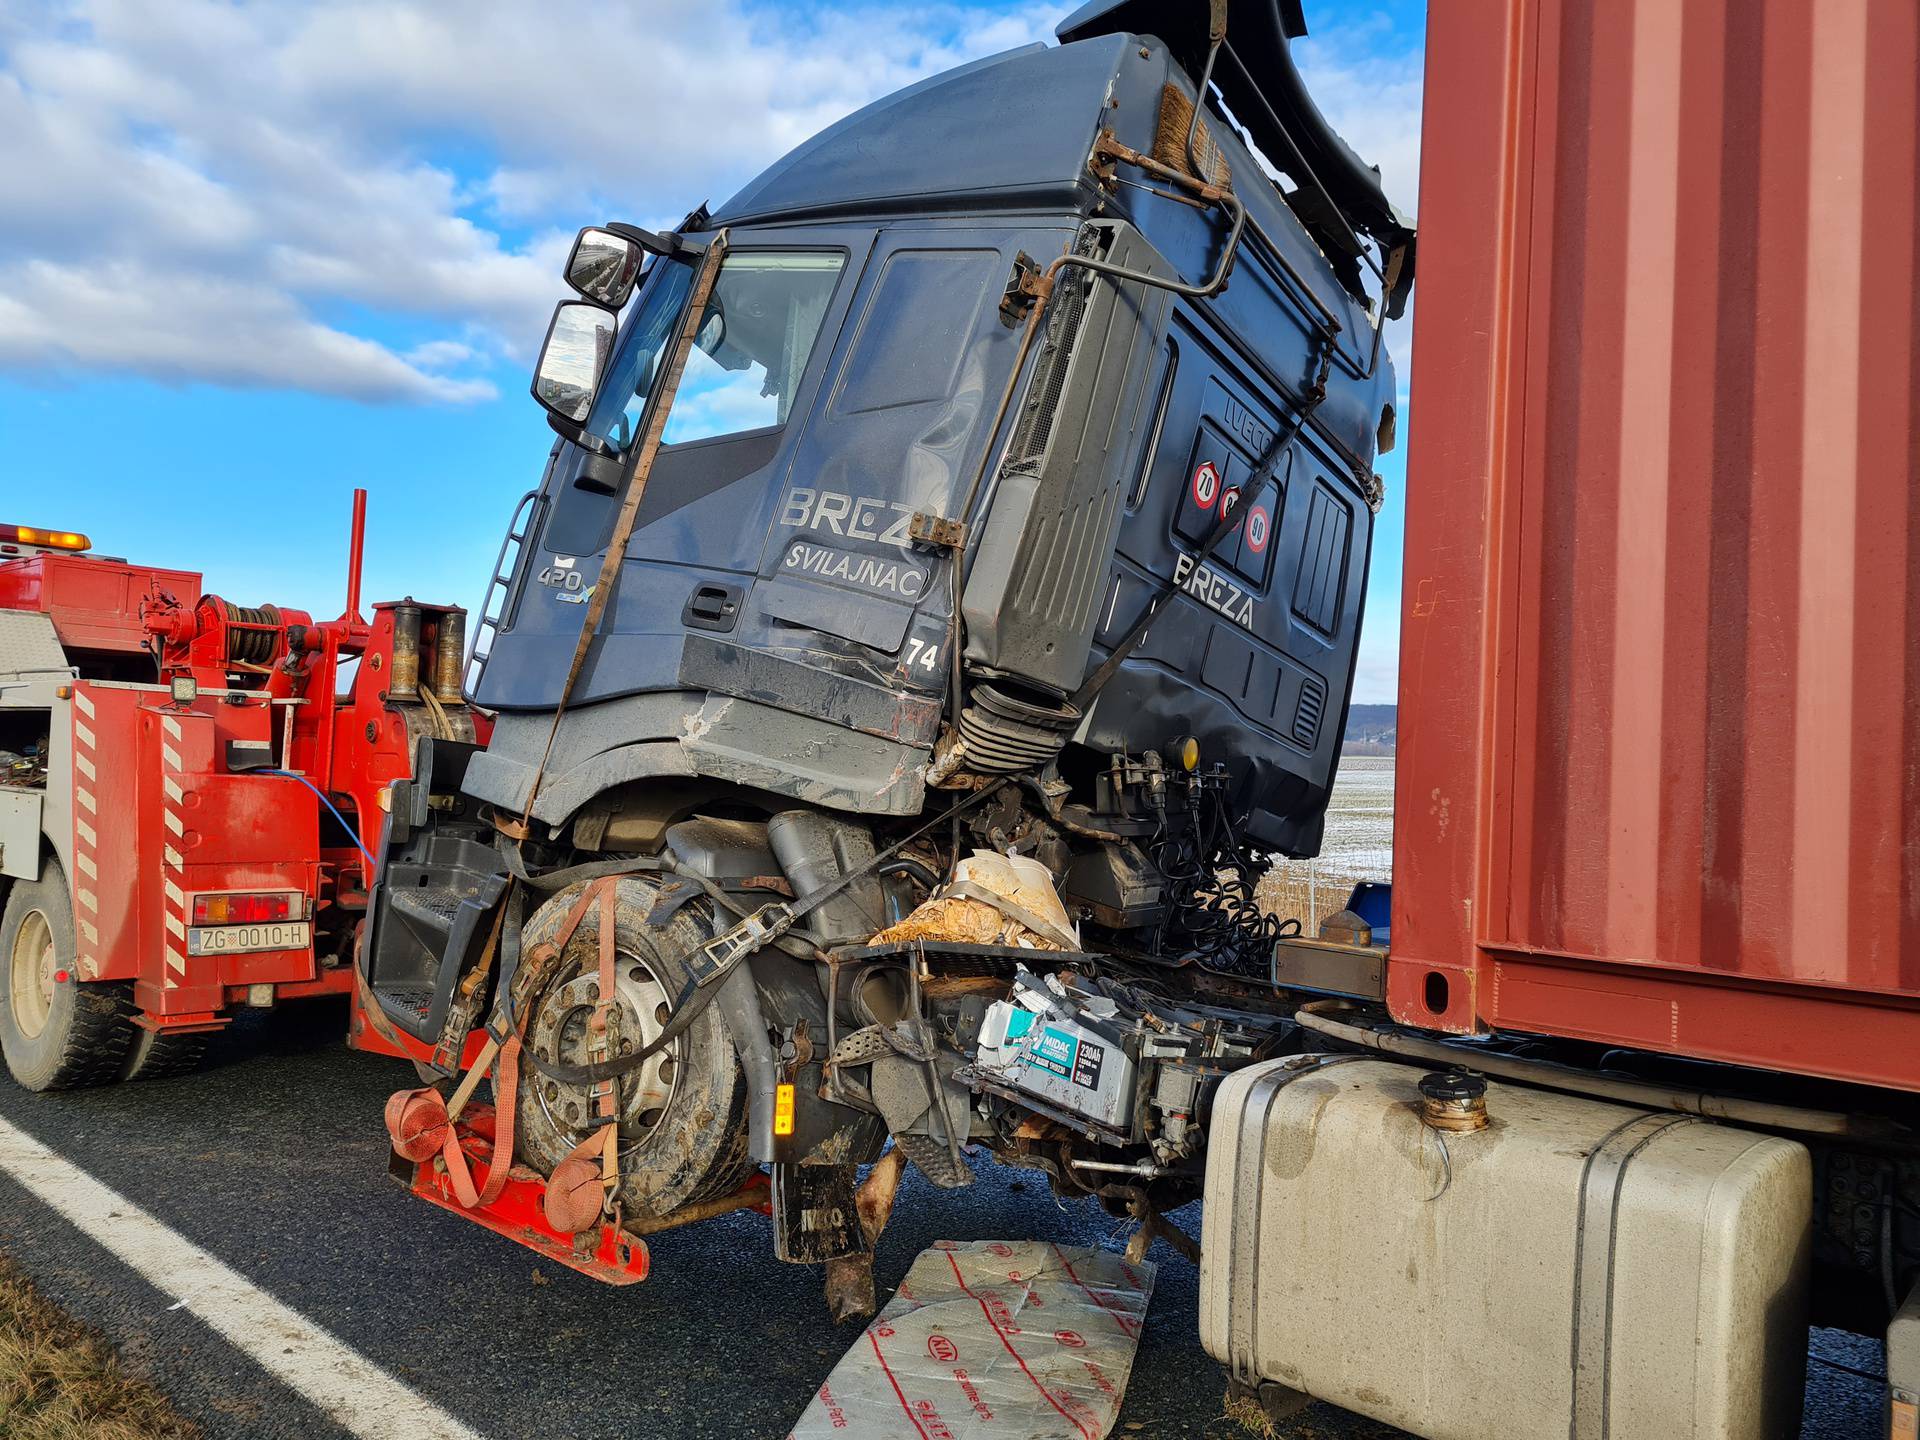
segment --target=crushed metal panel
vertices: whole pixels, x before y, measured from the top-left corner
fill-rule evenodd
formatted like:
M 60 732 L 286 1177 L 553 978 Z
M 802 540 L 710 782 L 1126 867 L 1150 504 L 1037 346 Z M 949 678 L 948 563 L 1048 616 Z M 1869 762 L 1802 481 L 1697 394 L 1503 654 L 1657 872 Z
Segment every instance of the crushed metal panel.
M 11 678 L 63 676 L 71 673 L 71 667 L 59 640 L 51 617 L 37 612 L 0 610 L 0 674 Z
M 42 795 L 36 790 L 0 788 L 0 876 L 28 880 L 37 880 L 40 866 L 40 847 Z
M 897 1440 L 902 1434 L 936 1440 L 1101 1440 L 1117 1421 L 1155 1279 L 1155 1266 L 1106 1251 L 1031 1241 L 941 1242 L 919 1255 L 893 1299 L 835 1368 L 787 1440 Z

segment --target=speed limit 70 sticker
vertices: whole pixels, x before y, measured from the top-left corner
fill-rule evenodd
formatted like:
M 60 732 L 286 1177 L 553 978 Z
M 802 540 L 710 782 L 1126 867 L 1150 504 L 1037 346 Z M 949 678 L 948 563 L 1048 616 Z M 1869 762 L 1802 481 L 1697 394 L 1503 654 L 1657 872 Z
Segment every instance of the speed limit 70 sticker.
M 1203 510 L 1212 508 L 1221 491 L 1222 479 L 1219 469 L 1212 460 L 1202 461 L 1195 469 L 1191 479 L 1191 493 L 1195 504 Z

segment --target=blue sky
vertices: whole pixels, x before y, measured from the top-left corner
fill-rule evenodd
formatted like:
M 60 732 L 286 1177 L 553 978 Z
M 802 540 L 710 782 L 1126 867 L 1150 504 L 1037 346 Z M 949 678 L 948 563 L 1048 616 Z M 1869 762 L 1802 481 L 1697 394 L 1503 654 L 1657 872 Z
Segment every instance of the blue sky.
M 278 602 L 333 616 L 341 608 L 350 489 L 371 490 L 366 595 L 478 601 L 513 504 L 536 481 L 551 435 L 526 391 L 527 367 L 561 287 L 557 269 L 577 225 L 612 218 L 667 225 L 704 199 L 717 203 L 794 143 L 869 99 L 970 57 L 1045 38 L 1071 5 L 1004 3 L 770 5 L 669 0 L 593 9 L 593 43 L 580 44 L 571 6 L 196 0 L 0 0 L 0 298 L 0 520 L 84 530 L 104 552 L 206 572 L 209 587 L 241 603 Z M 1295 48 L 1319 103 L 1409 212 L 1415 210 L 1423 7 L 1417 0 L 1307 0 L 1312 36 Z M 1391 700 L 1398 619 L 1400 512 L 1408 416 L 1398 450 L 1380 463 L 1386 485 L 1356 700 Z M 1389 329 L 1405 390 L 1407 325 Z

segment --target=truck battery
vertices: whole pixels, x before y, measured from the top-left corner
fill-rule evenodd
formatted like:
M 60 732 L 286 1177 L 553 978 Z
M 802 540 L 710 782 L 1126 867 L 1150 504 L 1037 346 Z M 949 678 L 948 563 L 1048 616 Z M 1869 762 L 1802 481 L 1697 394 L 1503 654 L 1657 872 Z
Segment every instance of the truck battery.
M 1113 1001 L 1099 997 L 1072 997 L 1051 977 L 1043 982 L 1022 967 L 1009 998 L 993 1003 L 984 1016 L 974 1063 L 980 1077 L 1116 1132 L 1131 1133 L 1134 1122 L 1136 1064 L 1122 1044 L 1124 1030 Z

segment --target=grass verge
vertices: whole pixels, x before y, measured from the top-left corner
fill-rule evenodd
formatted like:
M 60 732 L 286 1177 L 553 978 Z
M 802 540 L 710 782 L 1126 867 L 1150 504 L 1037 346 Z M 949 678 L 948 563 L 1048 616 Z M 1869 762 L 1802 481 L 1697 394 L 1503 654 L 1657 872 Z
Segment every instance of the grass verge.
M 164 1395 L 153 1386 L 125 1375 L 113 1350 L 99 1333 L 60 1311 L 43 1297 L 13 1262 L 0 1255 L 0 1435 L 9 1440 L 199 1440 L 201 1431 L 176 1413 Z

